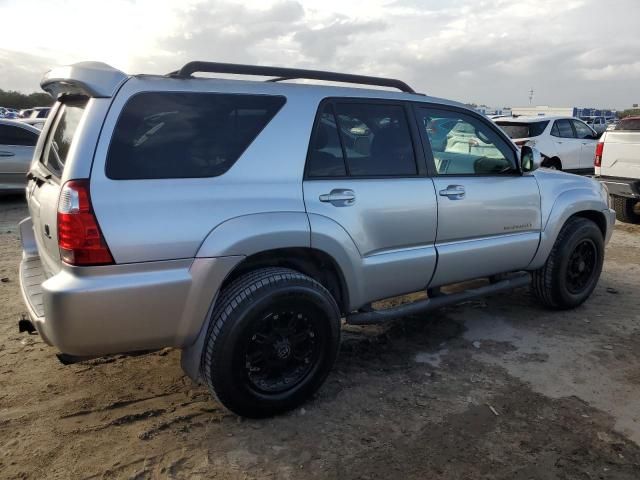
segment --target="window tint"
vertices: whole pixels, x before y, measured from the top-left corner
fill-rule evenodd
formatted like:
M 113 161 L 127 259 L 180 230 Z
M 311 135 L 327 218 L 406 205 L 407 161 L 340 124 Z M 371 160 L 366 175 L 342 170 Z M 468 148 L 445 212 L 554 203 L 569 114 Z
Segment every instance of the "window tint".
M 461 175 L 510 173 L 516 171 L 515 154 L 506 141 L 502 138 L 485 122 L 474 117 L 460 112 L 424 108 L 420 108 L 419 113 L 430 143 L 437 172 L 441 175 Z
M 334 113 L 331 104 L 326 104 L 317 121 L 310 146 L 307 169 L 307 176 L 312 177 L 335 177 L 346 176 L 346 169 Z
M 415 159 L 411 137 L 408 126 L 404 107 L 398 105 L 378 104 L 344 103 L 335 105 L 335 111 L 342 146 L 346 159 L 347 173 L 351 176 L 409 176 L 417 174 Z
M 231 167 L 285 103 L 284 97 L 257 95 L 239 95 L 229 94 L 149 92 L 136 95 L 125 106 L 117 123 L 107 157 L 106 174 L 111 179 L 143 179 L 211 177 L 221 175 Z
M 87 104 L 87 99 L 83 99 L 65 102 L 58 112 L 56 125 L 54 131 L 50 134 L 48 142 L 45 148 L 45 154 L 43 157 L 43 161 L 49 170 L 56 175 L 60 176 L 63 170 L 72 141 Z
M 557 134 L 551 133 L 556 136 L 564 138 L 575 138 L 573 130 L 571 126 L 571 122 L 567 119 L 562 119 L 564 120 L 559 120 L 555 121 L 555 127 Z
M 38 140 L 38 135 L 32 132 L 18 126 L 6 125 L 0 125 L 0 145 L 30 146 L 34 146 Z
M 527 138 L 539 136 L 543 133 L 549 122 L 549 121 L 534 122 L 526 123 L 503 122 L 498 121 L 497 123 L 507 134 L 510 138 L 515 139 Z
M 573 120 L 572 122 L 575 129 L 576 134 L 577 138 L 582 139 L 592 139 L 594 135 L 592 130 L 588 126 L 582 122 L 577 120 Z

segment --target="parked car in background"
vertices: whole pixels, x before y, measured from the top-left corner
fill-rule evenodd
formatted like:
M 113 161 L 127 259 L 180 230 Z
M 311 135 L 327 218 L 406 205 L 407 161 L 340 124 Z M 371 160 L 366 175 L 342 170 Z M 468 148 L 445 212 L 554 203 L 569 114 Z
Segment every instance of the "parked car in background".
M 30 109 L 23 109 L 18 112 L 18 118 L 30 118 L 33 112 L 33 109 L 29 108 Z
M 511 117 L 494 120 L 518 146 L 533 146 L 539 150 L 544 157 L 543 166 L 549 168 L 571 172 L 588 174 L 593 172 L 593 158 L 597 142 L 598 134 L 584 122 L 578 119 L 570 117 Z
M 614 130 L 609 130 L 604 133 L 597 146 L 594 161 L 596 177 L 606 186 L 618 219 L 623 222 L 636 224 L 640 223 L 640 117 L 627 117 L 619 121 Z
M 42 130 L 46 121 L 46 118 L 29 118 L 25 119 L 17 119 L 22 123 L 27 124 L 32 126 L 38 129 L 38 130 Z
M 353 325 L 376 324 L 476 297 L 530 284 L 537 299 L 548 308 L 573 309 L 588 299 L 597 284 L 615 218 L 608 207 L 605 188 L 592 179 L 539 168 L 541 156 L 530 146 L 518 148 L 492 121 L 459 103 L 418 94 L 400 80 L 285 68 L 193 62 L 168 75 L 128 75 L 105 64 L 86 62 L 48 72 L 40 85 L 56 99 L 53 121 L 47 122 L 30 166 L 27 196 L 30 217 L 20 223 L 23 254 L 20 270 L 21 291 L 33 323 L 46 343 L 57 346 L 65 363 L 92 356 L 173 346 L 182 349 L 182 366 L 190 377 L 206 384 L 223 404 L 241 416 L 261 417 L 287 411 L 303 403 L 321 386 L 333 366 L 340 346 L 341 318 Z M 384 309 L 373 308 L 373 301 L 426 289 L 428 299 Z M 288 77 L 395 88 L 402 91 L 286 83 Z M 192 78 L 195 73 L 222 73 L 274 77 L 272 82 Z M 483 277 L 487 281 L 483 286 L 446 294 L 440 287 Z M 431 125 L 454 124 L 447 141 L 431 142 Z
M 48 116 L 51 109 L 50 107 L 34 107 L 30 117 L 28 118 L 33 118 L 46 119 Z
M 599 135 L 603 133 L 606 129 L 607 125 L 606 118 L 599 116 L 597 117 L 584 117 L 582 120 Z
M 40 132 L 37 128 L 16 120 L 0 119 L 0 194 L 23 192 L 27 181 L 26 176 Z

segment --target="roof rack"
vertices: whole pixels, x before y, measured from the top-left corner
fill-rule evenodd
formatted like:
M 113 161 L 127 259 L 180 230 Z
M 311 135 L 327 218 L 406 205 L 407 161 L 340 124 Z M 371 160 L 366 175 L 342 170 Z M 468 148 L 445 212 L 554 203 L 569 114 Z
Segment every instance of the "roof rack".
M 190 78 L 192 74 L 197 72 L 268 76 L 276 77 L 266 81 L 273 82 L 295 79 L 308 79 L 378 86 L 396 88 L 403 92 L 416 93 L 409 85 L 400 80 L 387 78 L 339 73 L 324 71 L 290 68 L 211 62 L 192 61 L 183 66 L 180 70 L 169 73 L 168 76 L 178 78 Z

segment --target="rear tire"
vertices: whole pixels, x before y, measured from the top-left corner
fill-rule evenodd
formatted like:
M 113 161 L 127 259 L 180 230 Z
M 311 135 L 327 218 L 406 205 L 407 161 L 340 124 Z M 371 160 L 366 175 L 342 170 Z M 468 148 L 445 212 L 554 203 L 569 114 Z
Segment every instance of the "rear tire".
M 211 392 L 230 410 L 245 417 L 260 418 L 288 411 L 303 403 L 321 386 L 335 363 L 340 343 L 340 312 L 335 300 L 325 288 L 313 279 L 293 270 L 282 268 L 263 268 L 241 276 L 223 290 L 214 308 L 201 364 L 201 373 Z
M 611 195 L 613 206 L 616 213 L 616 217 L 619 221 L 632 224 L 640 224 L 640 201 L 633 199 Z
M 532 290 L 536 297 L 547 307 L 559 309 L 568 309 L 577 307 L 589 297 L 597 284 L 602 268 L 604 257 L 604 244 L 602 232 L 594 222 L 585 218 L 577 217 L 572 217 L 563 226 L 557 238 L 544 266 L 532 273 Z

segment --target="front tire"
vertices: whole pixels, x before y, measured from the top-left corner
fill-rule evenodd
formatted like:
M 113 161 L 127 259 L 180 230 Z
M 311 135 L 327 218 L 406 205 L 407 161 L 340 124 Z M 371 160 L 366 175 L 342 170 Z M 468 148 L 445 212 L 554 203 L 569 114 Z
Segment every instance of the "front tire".
M 602 233 L 594 222 L 585 218 L 577 217 L 572 217 L 563 226 L 557 238 L 544 266 L 532 273 L 532 290 L 541 303 L 550 308 L 565 309 L 575 308 L 584 302 L 591 294 L 596 286 L 601 273 L 604 257 L 604 242 Z
M 241 276 L 222 291 L 213 312 L 201 365 L 201 372 L 210 390 L 228 409 L 241 416 L 259 418 L 278 414 L 299 406 L 321 386 L 335 363 L 340 343 L 340 312 L 335 300 L 325 288 L 313 279 L 293 270 L 282 268 L 263 268 Z
M 616 213 L 616 218 L 621 222 L 633 224 L 640 224 L 640 201 L 634 199 L 611 195 L 613 206 Z

